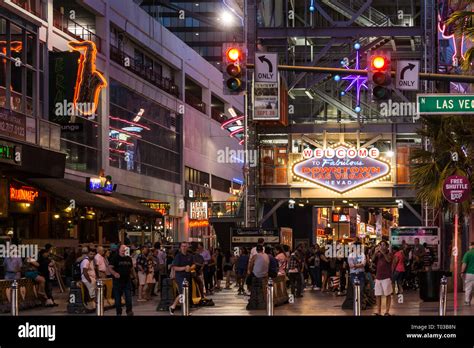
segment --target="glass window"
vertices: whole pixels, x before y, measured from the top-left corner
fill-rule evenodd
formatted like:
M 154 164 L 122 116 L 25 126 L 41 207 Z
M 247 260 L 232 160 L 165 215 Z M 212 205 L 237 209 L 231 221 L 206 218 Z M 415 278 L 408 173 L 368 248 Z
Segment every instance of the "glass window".
M 231 181 L 212 175 L 212 189 L 216 189 L 216 190 L 229 193 L 231 188 Z
M 63 139 L 61 139 L 61 151 L 66 152 L 66 167 L 70 169 L 84 172 L 97 173 L 98 171 L 98 167 L 99 151 L 96 149 L 90 148 L 79 144 L 73 143 Z
M 27 33 L 26 38 L 26 63 L 31 66 L 33 66 L 34 62 L 35 48 L 35 37 L 33 34 L 29 33 Z
M 125 87 L 112 79 L 110 87 L 111 98 L 110 111 L 109 149 L 110 155 L 110 164 L 121 169 L 132 171 L 145 175 L 157 177 L 168 181 L 180 183 L 180 149 L 179 134 L 170 127 L 176 123 L 175 115 L 165 108 Z

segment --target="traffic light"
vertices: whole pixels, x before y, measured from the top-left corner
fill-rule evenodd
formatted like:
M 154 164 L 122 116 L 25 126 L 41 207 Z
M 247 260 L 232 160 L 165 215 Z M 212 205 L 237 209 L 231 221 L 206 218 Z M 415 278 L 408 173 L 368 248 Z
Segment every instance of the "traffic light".
M 244 45 L 243 44 L 229 43 L 223 43 L 223 61 L 224 93 L 226 95 L 240 95 L 246 90 L 246 61 Z
M 391 79 L 391 56 L 390 52 L 370 52 L 368 55 L 368 82 L 371 87 L 372 95 L 373 100 L 385 100 L 389 98 L 391 93 L 390 89 Z

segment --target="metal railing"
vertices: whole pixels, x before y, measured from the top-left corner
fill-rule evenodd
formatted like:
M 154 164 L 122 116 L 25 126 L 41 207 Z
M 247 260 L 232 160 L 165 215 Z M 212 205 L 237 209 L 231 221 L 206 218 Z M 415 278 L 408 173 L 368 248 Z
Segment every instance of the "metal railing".
M 94 42 L 98 51 L 101 52 L 101 38 L 91 30 L 95 30 L 95 27 L 91 26 L 87 27 L 71 19 L 56 9 L 53 9 L 53 26 L 57 28 L 80 41 L 85 40 Z
M 179 91 L 178 86 L 174 84 L 172 80 L 168 78 L 162 76 L 151 69 L 139 63 L 132 57 L 128 55 L 118 48 L 112 45 L 110 47 L 110 59 L 129 70 L 140 77 L 151 83 L 157 87 L 178 98 L 179 98 Z
M 205 114 L 206 114 L 206 105 L 200 98 L 193 95 L 189 93 L 186 93 L 185 96 L 185 102 L 189 105 L 200 111 Z

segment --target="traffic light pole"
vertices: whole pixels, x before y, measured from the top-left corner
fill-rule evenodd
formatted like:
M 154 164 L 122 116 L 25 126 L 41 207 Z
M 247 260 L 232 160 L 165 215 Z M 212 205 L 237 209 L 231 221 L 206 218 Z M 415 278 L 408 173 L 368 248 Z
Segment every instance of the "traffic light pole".
M 325 73 L 343 75 L 356 75 L 367 76 L 369 71 L 365 70 L 349 69 L 341 68 L 319 67 L 300 66 L 283 65 L 278 65 L 278 70 L 292 71 L 312 73 Z M 474 83 L 474 75 L 458 75 L 448 74 L 426 73 L 419 73 L 419 77 L 421 80 L 442 81 L 461 82 Z M 247 69 L 254 69 L 254 64 L 247 64 Z M 392 77 L 396 77 L 397 72 L 392 70 L 391 75 Z

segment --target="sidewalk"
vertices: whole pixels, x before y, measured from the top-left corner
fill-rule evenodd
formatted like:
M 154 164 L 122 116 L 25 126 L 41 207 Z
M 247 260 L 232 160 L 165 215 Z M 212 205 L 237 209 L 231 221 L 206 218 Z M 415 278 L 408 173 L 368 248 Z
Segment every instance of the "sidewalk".
M 294 303 L 276 307 L 274 311 L 274 316 L 318 316 L 353 316 L 352 310 L 342 310 L 341 306 L 345 298 L 344 296 L 337 296 L 333 293 L 324 293 L 307 289 L 304 293 L 303 298 L 297 298 Z M 251 315 L 266 316 L 266 310 L 257 310 L 247 311 L 245 308 L 249 297 L 237 295 L 237 288 L 227 289 L 208 297 L 213 299 L 215 306 L 211 307 L 202 307 L 190 310 L 193 316 L 247 316 Z M 439 302 L 423 302 L 419 297 L 418 292 L 406 291 L 403 298 L 403 303 L 398 303 L 398 297 L 392 297 L 392 307 L 390 313 L 397 316 L 438 316 L 438 310 Z M 67 315 L 67 307 L 68 293 L 55 293 L 55 298 L 59 306 L 47 308 L 38 308 L 20 311 L 20 316 Z M 137 302 L 134 296 L 133 301 L 133 311 L 136 316 L 169 316 L 168 311 L 155 311 L 160 300 L 157 296 L 146 302 Z M 458 315 L 474 316 L 474 306 L 464 306 L 464 293 L 458 293 Z M 453 315 L 453 294 L 448 294 L 447 315 Z M 363 316 L 372 316 L 376 307 L 361 311 Z M 115 316 L 115 309 L 109 309 L 105 311 L 105 316 Z M 181 315 L 181 311 L 177 308 L 175 315 Z M 8 316 L 11 314 L 0 314 L 2 316 Z

